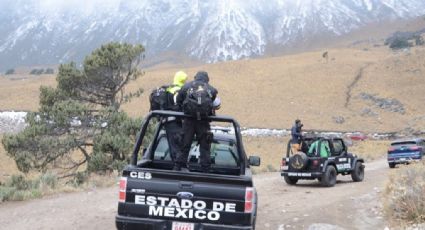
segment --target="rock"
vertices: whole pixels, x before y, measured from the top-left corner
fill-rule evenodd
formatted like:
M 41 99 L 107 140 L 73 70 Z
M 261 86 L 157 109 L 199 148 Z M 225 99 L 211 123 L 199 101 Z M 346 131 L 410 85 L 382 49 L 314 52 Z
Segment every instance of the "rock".
M 294 219 L 293 217 L 293 222 L 298 222 L 299 220 L 299 218 L 295 217 Z
M 360 96 L 363 100 L 371 101 L 373 104 L 379 108 L 387 111 L 396 113 L 405 114 L 405 110 L 404 106 L 399 100 L 392 98 L 381 98 L 375 95 L 373 95 L 365 93 L 361 93 Z
M 284 230 L 285 229 L 283 224 L 281 224 L 280 226 L 279 224 L 278 230 Z
M 374 117 L 379 115 L 379 114 L 373 111 L 373 110 L 369 108 L 365 108 L 361 111 L 360 115 L 366 117 Z
M 341 116 L 336 116 L 332 117 L 333 121 L 338 124 L 343 124 L 345 122 L 345 118 Z

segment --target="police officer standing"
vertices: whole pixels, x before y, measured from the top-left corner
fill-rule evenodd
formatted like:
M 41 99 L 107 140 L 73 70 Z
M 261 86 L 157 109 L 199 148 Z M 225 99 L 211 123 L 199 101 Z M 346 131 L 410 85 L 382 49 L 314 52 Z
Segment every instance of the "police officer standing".
M 300 150 L 301 149 L 302 137 L 302 129 L 303 125 L 299 119 L 297 119 L 296 118 L 295 123 L 291 129 L 291 142 L 290 140 L 291 146 L 291 150 L 293 154 Z
M 183 145 L 181 151 L 179 152 L 173 169 L 176 170 L 181 170 L 181 168 L 186 166 L 188 155 L 195 136 L 200 146 L 200 161 L 203 172 L 209 172 L 211 164 L 210 151 L 210 147 L 213 137 L 210 131 L 210 124 L 207 118 L 208 116 L 213 115 L 214 106 L 213 104 L 217 96 L 218 91 L 209 84 L 209 80 L 208 73 L 204 71 L 199 71 L 195 76 L 193 81 L 186 83 L 182 88 L 177 97 L 177 103 L 182 107 L 184 114 L 191 116 L 183 119 L 183 131 L 184 135 L 183 140 Z
M 182 138 L 183 135 L 182 130 L 182 123 L 181 119 L 174 117 L 168 117 L 164 122 L 164 127 L 166 131 L 167 140 L 169 145 L 170 153 L 172 160 L 175 161 L 177 155 L 181 148 Z M 167 110 L 176 111 L 182 111 L 176 100 L 179 92 L 182 87 L 185 83 L 187 79 L 187 74 L 182 71 L 177 71 L 174 76 L 173 84 L 166 89 L 167 95 Z

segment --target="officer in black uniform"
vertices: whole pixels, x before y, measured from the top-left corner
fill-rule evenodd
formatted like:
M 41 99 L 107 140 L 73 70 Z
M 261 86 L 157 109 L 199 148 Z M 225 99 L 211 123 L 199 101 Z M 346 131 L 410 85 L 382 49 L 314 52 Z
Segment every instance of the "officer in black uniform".
M 205 117 L 196 117 L 191 117 L 183 119 L 183 131 L 184 135 L 182 149 L 178 154 L 173 170 L 181 170 L 181 167 L 185 167 L 187 163 L 187 160 L 190 149 L 195 136 L 200 146 L 200 161 L 203 172 L 209 172 L 211 164 L 210 152 L 210 148 L 213 136 L 210 130 L 210 123 Z M 217 96 L 218 92 L 215 88 L 208 84 L 209 80 L 208 73 L 204 71 L 199 71 L 195 76 L 194 81 L 186 83 L 182 88 L 177 97 L 177 103 L 182 107 L 184 112 L 188 114 L 185 110 L 185 104 L 189 96 L 190 90 L 196 87 L 202 86 L 209 94 L 211 103 L 211 108 L 213 107 L 213 103 Z M 213 108 L 208 113 L 208 115 L 213 115 Z
M 182 142 L 183 133 L 182 132 L 182 120 L 178 118 L 174 117 L 167 117 L 164 121 L 164 127 L 166 131 L 166 134 L 170 152 L 171 159 L 175 162 L 177 154 L 180 150 Z M 166 110 L 177 111 L 177 112 L 182 111 L 176 100 L 178 94 L 183 86 L 186 82 L 187 78 L 187 74 L 182 71 L 177 71 L 174 76 L 173 84 L 169 86 L 166 90 L 167 94 L 167 103 Z

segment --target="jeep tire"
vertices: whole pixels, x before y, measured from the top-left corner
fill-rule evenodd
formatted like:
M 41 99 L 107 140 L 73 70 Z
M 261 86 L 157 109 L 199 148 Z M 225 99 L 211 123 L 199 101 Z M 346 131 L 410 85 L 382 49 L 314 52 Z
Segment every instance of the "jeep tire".
M 358 182 L 363 181 L 364 177 L 364 167 L 362 163 L 362 162 L 357 161 L 354 167 L 354 169 L 351 173 L 352 180 L 355 182 Z
M 295 170 L 299 171 L 304 169 L 305 168 L 306 168 L 308 161 L 308 156 L 303 152 L 299 152 L 301 151 L 297 152 L 297 153 L 290 157 L 289 162 L 290 167 Z
M 290 177 L 286 175 L 284 177 L 285 182 L 289 185 L 294 185 L 298 182 L 298 178 Z
M 389 168 L 395 168 L 396 164 L 394 163 L 389 163 Z
M 334 166 L 330 165 L 328 165 L 323 175 L 322 174 L 321 184 L 326 187 L 332 187 L 336 184 L 337 172 Z

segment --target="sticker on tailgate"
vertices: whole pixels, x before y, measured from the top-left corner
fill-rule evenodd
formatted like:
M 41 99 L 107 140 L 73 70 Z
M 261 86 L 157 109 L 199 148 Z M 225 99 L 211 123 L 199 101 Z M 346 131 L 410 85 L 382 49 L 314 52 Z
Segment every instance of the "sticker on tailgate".
M 148 180 L 152 179 L 152 177 L 151 173 L 147 172 L 139 172 L 133 171 L 129 173 L 130 177 L 133 178 L 144 179 Z
M 200 200 L 178 199 L 174 198 L 151 196 L 141 195 L 135 195 L 135 204 L 144 205 L 149 205 L 149 216 L 166 217 L 173 218 L 192 219 L 216 221 L 220 220 L 220 212 L 236 212 L 236 203 L 215 201 L 207 207 L 207 202 Z

